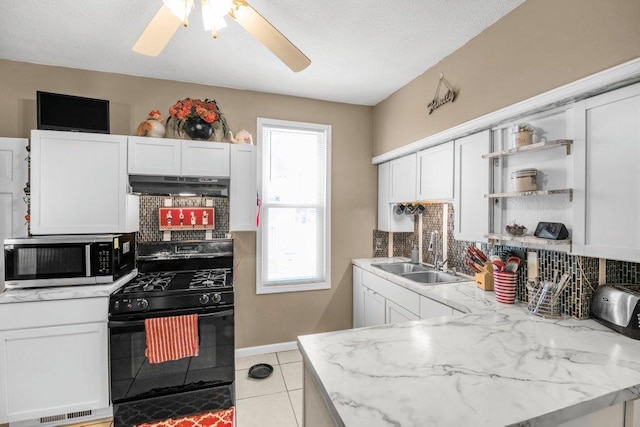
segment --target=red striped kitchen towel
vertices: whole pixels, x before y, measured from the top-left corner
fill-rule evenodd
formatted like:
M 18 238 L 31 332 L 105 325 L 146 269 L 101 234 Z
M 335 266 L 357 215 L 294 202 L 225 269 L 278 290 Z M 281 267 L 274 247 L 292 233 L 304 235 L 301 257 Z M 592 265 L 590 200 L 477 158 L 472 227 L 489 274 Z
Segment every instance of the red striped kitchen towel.
M 198 323 L 198 314 L 191 315 L 145 319 L 146 345 L 145 355 L 150 363 L 159 363 L 172 360 L 176 360 L 187 357 L 198 356 L 199 352 Z

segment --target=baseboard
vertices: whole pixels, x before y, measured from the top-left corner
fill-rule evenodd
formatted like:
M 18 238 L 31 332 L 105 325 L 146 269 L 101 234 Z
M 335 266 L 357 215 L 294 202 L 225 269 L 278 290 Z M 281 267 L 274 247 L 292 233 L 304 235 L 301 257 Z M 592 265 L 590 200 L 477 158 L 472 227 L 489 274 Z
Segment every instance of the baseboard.
M 284 351 L 288 351 L 297 349 L 297 344 L 295 340 L 290 342 L 285 342 L 251 347 L 239 348 L 235 350 L 235 357 L 243 357 Z

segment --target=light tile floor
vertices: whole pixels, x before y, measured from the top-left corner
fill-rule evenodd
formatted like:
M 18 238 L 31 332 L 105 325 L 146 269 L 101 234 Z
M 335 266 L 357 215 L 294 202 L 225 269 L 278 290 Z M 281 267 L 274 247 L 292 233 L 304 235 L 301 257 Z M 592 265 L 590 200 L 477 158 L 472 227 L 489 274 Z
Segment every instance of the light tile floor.
M 236 358 L 236 427 L 302 427 L 302 356 L 298 350 L 288 351 L 241 358 Z M 274 366 L 274 371 L 270 377 L 260 380 L 248 378 L 248 368 L 257 363 L 268 363 Z
M 236 390 L 236 427 L 302 427 L 303 389 L 303 379 L 302 356 L 298 350 L 236 358 L 235 386 Z M 274 367 L 274 371 L 270 377 L 260 380 L 248 378 L 248 369 L 256 363 L 269 363 Z M 108 419 L 75 424 L 67 427 L 112 427 L 112 421 Z

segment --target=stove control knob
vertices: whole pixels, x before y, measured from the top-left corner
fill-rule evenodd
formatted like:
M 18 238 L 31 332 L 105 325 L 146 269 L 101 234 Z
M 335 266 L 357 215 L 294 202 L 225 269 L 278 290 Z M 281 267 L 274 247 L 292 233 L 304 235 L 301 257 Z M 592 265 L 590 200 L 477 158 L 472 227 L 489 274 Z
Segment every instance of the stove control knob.
M 207 304 L 209 302 L 210 298 L 208 294 L 204 294 L 200 296 L 199 301 L 202 304 Z
M 220 303 L 222 298 L 221 294 L 217 293 L 216 292 L 213 296 L 213 302 L 216 303 Z
M 147 308 L 149 304 L 147 300 L 145 299 L 138 299 L 137 301 L 137 305 L 138 309 L 142 309 L 143 310 Z
M 119 301 L 115 301 L 114 304 L 114 310 L 118 310 L 120 309 L 120 305 Z

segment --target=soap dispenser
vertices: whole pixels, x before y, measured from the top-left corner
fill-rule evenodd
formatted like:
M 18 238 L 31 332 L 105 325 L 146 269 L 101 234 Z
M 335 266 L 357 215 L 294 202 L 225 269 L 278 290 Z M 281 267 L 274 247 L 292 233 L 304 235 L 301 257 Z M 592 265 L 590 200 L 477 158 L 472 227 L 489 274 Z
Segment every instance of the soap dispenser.
M 418 246 L 414 244 L 414 246 L 411 252 L 411 263 L 413 263 L 417 264 L 419 261 L 419 252 L 417 247 Z

